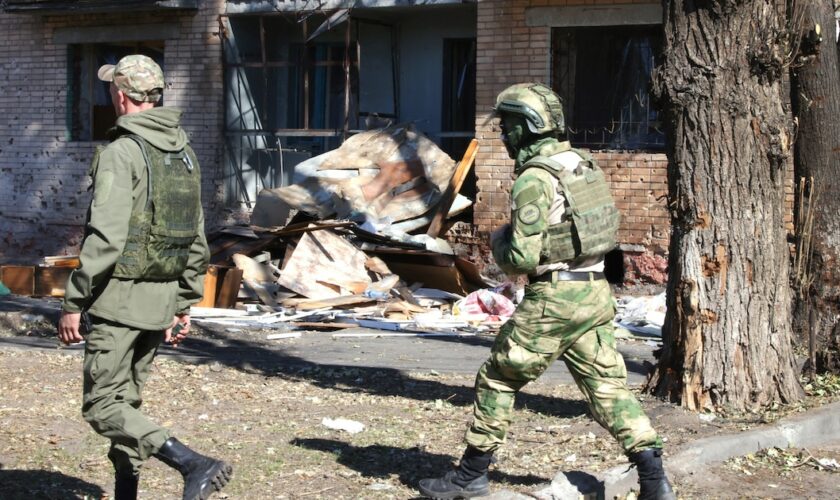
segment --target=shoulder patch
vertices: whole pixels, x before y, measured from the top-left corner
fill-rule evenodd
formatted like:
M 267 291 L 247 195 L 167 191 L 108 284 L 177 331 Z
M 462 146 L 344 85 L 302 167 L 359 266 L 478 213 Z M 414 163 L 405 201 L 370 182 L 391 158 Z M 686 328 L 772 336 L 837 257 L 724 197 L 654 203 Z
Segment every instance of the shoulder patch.
M 540 191 L 536 185 L 529 185 L 515 194 L 513 200 L 515 208 L 523 207 L 536 201 L 541 195 Z
M 522 224 L 530 225 L 535 223 L 540 220 L 540 216 L 541 216 L 539 208 L 534 204 L 528 204 L 518 209 L 517 214 L 518 219 Z

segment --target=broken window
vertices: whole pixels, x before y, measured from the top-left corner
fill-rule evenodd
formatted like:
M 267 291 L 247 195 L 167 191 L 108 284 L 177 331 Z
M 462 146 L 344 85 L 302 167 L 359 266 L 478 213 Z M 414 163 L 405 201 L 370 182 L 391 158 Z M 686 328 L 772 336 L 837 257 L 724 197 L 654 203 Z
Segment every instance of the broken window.
M 287 185 L 292 171 L 285 164 L 294 165 L 303 159 L 337 148 L 351 131 L 358 128 L 358 64 L 357 49 L 351 27 L 346 24 L 320 34 L 309 41 L 309 35 L 323 23 L 325 17 L 315 14 L 304 17 L 282 15 L 260 16 L 236 16 L 225 19 L 226 136 L 228 157 L 236 200 L 250 206 L 260 189 Z
M 442 124 L 440 136 L 441 148 L 454 158 L 459 158 L 466 150 L 475 133 L 476 73 L 476 38 L 465 38 L 463 39 L 443 39 L 443 50 Z M 470 169 L 461 191 L 465 196 L 474 197 L 476 193 L 475 169 Z
M 661 124 L 661 113 L 652 105 L 649 87 L 651 72 L 661 51 L 661 28 L 653 26 L 601 26 L 597 27 L 556 28 L 552 32 L 553 87 L 563 99 L 569 137 L 573 144 L 595 149 L 645 150 L 659 151 L 664 149 L 665 137 Z
M 164 54 L 164 43 L 160 41 L 146 41 L 142 42 L 122 42 L 95 44 L 76 44 L 68 45 L 68 101 L 70 110 L 68 114 L 68 128 L 71 141 L 92 141 L 105 140 L 107 131 L 116 123 L 116 117 L 109 91 L 109 83 L 100 81 L 97 76 L 98 68 L 105 64 L 115 64 L 123 57 L 130 54 L 144 54 L 153 59 L 163 68 Z

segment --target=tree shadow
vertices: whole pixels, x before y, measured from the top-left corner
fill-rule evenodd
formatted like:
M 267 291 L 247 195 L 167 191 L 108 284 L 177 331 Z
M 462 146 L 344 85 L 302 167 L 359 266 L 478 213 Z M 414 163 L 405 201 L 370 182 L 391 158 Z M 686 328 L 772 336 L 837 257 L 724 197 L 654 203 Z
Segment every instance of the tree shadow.
M 366 477 L 386 479 L 397 474 L 401 483 L 415 490 L 419 479 L 440 476 L 453 466 L 453 456 L 430 453 L 418 447 L 404 448 L 381 445 L 357 446 L 339 440 L 315 438 L 296 438 L 290 441 L 292 445 L 333 455 L 338 463 L 356 471 Z M 533 475 L 511 475 L 493 468 L 489 475 L 492 481 L 525 486 L 543 484 L 551 480 Z
M 0 463 L 0 498 L 8 500 L 57 499 L 72 499 L 101 498 L 105 495 L 105 491 L 97 485 L 57 472 L 41 470 L 25 470 L 3 469 Z
M 269 377 L 281 377 L 285 379 L 306 381 L 321 388 L 350 393 L 364 393 L 373 395 L 406 397 L 421 401 L 445 400 L 456 406 L 467 406 L 473 404 L 474 388 L 449 384 L 433 379 L 416 379 L 400 369 L 384 367 L 364 367 L 335 364 L 316 363 L 285 352 L 281 349 L 271 348 L 257 342 L 215 335 L 225 340 L 222 347 L 209 339 L 194 337 L 187 343 L 179 347 L 179 356 L 193 357 L 196 362 L 217 362 L 229 367 Z M 524 393 L 519 393 L 516 398 L 516 407 L 558 417 L 573 417 L 586 414 L 589 407 L 581 400 L 574 400 Z

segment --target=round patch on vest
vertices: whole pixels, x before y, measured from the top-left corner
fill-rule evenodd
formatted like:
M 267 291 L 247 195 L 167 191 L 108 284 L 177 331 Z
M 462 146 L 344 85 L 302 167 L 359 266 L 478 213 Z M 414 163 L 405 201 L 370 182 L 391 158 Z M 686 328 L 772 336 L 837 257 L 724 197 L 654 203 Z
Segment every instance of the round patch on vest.
M 538 207 L 534 204 L 528 204 L 518 210 L 518 218 L 521 223 L 528 225 L 536 223 L 540 218 L 540 211 Z

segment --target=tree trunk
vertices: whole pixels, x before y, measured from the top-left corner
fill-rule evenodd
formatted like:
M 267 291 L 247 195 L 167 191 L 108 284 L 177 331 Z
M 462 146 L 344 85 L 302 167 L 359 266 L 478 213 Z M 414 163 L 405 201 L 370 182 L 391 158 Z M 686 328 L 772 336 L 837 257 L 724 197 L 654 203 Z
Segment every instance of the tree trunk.
M 815 334 L 818 362 L 815 367 L 820 371 L 840 371 L 840 360 L 836 357 L 840 345 L 838 319 L 840 315 L 840 73 L 835 35 L 834 9 L 832 0 L 818 0 L 806 3 L 803 42 L 803 52 L 811 54 L 792 70 L 794 111 L 800 121 L 795 146 L 795 170 L 798 189 L 796 193 L 795 212 L 797 243 L 797 253 L 794 262 L 794 328 L 800 340 L 807 340 L 811 333 Z M 822 29 L 822 40 L 817 42 L 812 30 L 818 23 Z
M 672 227 L 666 318 L 663 333 L 664 349 L 647 389 L 658 395 L 667 396 L 691 409 L 754 409 L 776 401 L 789 402 L 802 396 L 791 345 L 789 259 L 784 223 L 784 172 L 790 156 L 792 124 L 782 108 L 783 89 L 780 81 L 785 70 L 784 17 L 773 3 L 758 1 L 743 2 L 728 0 L 665 0 L 664 58 L 654 77 L 654 89 L 665 111 L 669 148 L 669 205 Z

